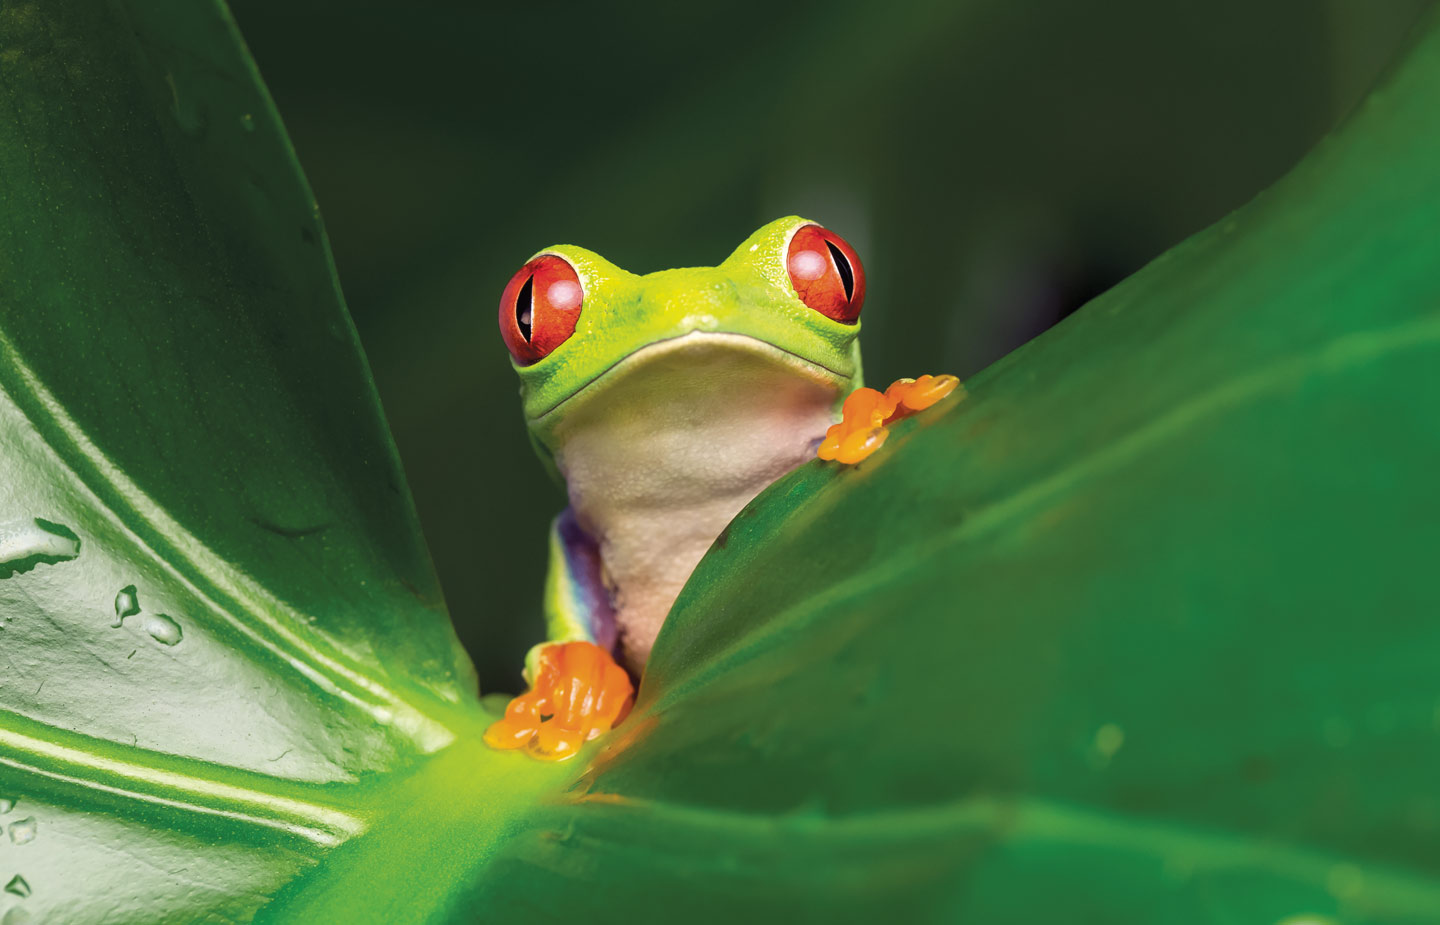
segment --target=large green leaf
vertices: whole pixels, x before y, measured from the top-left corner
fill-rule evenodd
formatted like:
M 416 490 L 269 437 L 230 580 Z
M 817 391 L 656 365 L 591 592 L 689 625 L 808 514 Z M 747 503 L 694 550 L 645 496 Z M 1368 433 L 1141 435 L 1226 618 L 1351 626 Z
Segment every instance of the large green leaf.
M 451 632 L 389 436 L 330 269 L 318 216 L 269 101 L 219 4 L 35 2 L 0 5 L 0 526 L 0 595 L 5 663 L 0 689 L 3 796 L 19 802 L 0 822 L 36 821 L 36 837 L 8 854 L 34 894 L 16 904 L 50 921 L 245 919 L 275 886 L 365 825 L 357 795 L 376 772 L 400 770 L 455 737 L 446 715 L 473 698 L 473 675 Z M 116 607 L 129 588 L 140 611 L 119 621 Z
M 1440 520 L 1440 17 L 1431 16 L 1422 42 L 1349 124 L 1268 192 L 971 381 L 969 399 L 905 424 L 874 461 L 848 470 L 812 463 L 778 484 L 740 515 L 688 584 L 656 648 L 632 724 L 565 797 L 507 845 L 479 882 L 477 907 L 518 919 L 537 897 L 572 917 L 585 908 L 686 908 L 686 918 L 734 922 L 760 908 L 802 919 L 910 920 L 928 914 L 972 922 L 1269 922 L 1320 915 L 1346 922 L 1440 922 L 1440 592 L 1433 581 Z
M 1275 921 L 1304 914 L 1392 924 L 1440 919 L 1436 590 L 1427 576 L 1440 538 L 1436 364 L 1440 317 L 1440 19 L 1364 112 L 1268 195 L 1180 248 L 970 384 L 970 397 L 905 424 L 877 458 L 854 469 L 810 464 L 756 499 L 702 564 L 661 636 L 633 719 L 571 765 L 545 766 L 477 744 L 486 716 L 447 623 L 394 453 L 334 282 L 317 214 L 274 113 L 222 5 L 38 0 L 0 6 L 0 258 L 0 607 L 7 667 L 0 679 L 0 772 L 10 867 L 29 884 L 5 895 L 6 916 L 48 921 L 299 921 L 843 919 L 962 917 L 972 921 Z

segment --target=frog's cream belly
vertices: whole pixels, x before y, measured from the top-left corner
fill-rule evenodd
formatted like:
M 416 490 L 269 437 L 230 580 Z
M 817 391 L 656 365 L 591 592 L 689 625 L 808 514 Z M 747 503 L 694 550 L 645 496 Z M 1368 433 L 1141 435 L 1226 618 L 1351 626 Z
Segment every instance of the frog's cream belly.
M 572 506 L 582 527 L 596 539 L 614 603 L 622 658 L 635 671 L 641 670 L 667 613 L 693 569 L 728 522 L 765 487 L 813 455 L 816 444 L 833 420 L 844 378 L 756 340 L 736 335 L 705 333 L 665 341 L 635 353 L 566 403 L 564 417 L 556 432 L 556 462 L 567 483 Z

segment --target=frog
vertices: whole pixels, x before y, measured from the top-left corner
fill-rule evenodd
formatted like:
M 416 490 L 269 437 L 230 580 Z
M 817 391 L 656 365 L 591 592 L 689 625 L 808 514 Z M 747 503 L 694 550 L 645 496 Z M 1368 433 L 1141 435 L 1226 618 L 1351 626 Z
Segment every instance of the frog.
M 959 384 L 953 375 L 898 380 L 883 392 L 863 387 L 859 336 L 867 280 L 859 255 L 845 239 L 816 222 L 794 215 L 772 221 L 751 234 L 720 265 L 632 274 L 581 246 L 549 246 L 526 261 L 501 292 L 499 329 L 520 383 L 521 406 L 529 439 L 548 472 L 565 486 L 569 504 L 551 523 L 544 593 L 547 640 L 531 649 L 525 660 L 526 689 L 484 733 L 485 742 L 496 749 L 523 749 L 540 760 L 564 760 L 623 720 L 634 704 L 636 686 L 666 617 L 693 570 L 735 516 L 764 489 L 811 458 L 855 466 L 882 447 L 893 423 L 940 401 Z

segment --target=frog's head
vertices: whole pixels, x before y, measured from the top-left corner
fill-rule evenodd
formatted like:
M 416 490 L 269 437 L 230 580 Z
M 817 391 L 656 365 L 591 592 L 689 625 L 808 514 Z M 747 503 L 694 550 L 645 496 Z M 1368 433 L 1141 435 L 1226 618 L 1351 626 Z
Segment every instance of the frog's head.
M 769 383 L 795 381 L 811 391 L 822 390 L 837 403 L 860 382 L 859 317 L 865 291 L 864 271 L 856 254 L 842 238 L 812 222 L 793 216 L 774 221 L 755 232 L 717 267 L 674 269 L 636 276 L 583 248 L 565 245 L 545 249 L 527 262 L 506 287 L 499 308 L 499 326 L 520 379 L 524 416 L 538 446 L 553 453 L 563 438 L 564 421 L 619 401 L 635 407 L 672 390 L 691 368 L 712 377 L 716 389 L 733 385 L 743 374 Z M 734 364 L 716 363 L 716 358 L 734 357 Z M 714 374 L 720 365 L 734 372 Z

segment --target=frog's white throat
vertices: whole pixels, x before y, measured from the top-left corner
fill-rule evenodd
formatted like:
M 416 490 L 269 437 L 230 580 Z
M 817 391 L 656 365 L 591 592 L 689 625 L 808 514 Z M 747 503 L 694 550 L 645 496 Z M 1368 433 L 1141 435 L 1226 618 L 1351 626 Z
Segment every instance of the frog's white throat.
M 695 333 L 643 347 L 566 402 L 565 413 L 553 432 L 556 465 L 565 479 L 577 522 L 598 542 L 606 584 L 614 602 L 622 658 L 636 672 L 641 671 L 666 615 L 691 572 L 726 524 L 765 487 L 809 458 L 833 419 L 847 379 L 758 340 L 734 334 Z

